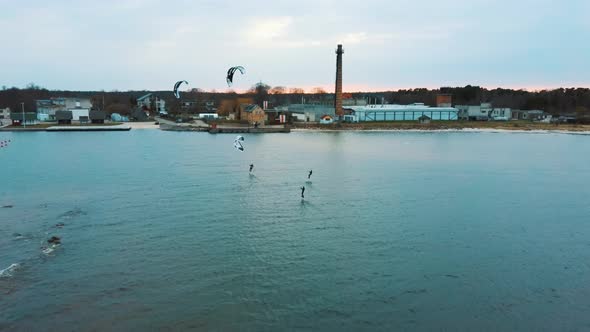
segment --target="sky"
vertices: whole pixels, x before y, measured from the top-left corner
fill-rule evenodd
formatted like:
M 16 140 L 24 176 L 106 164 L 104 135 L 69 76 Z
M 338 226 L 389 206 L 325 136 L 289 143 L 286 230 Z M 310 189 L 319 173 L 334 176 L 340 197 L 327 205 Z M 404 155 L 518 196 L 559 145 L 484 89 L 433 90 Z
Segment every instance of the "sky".
M 590 0 L 356 0 L 241 1 L 211 0 L 109 0 L 95 1 L 73 0 L 0 0 L 0 86 L 23 87 L 32 82 L 47 89 L 88 90 L 168 90 L 178 80 L 188 80 L 190 88 L 221 91 L 228 90 L 224 75 L 229 67 L 239 65 L 246 67 L 245 75 L 235 74 L 233 90 L 242 91 L 261 81 L 272 86 L 298 87 L 308 90 L 318 86 L 332 92 L 335 78 L 336 47 L 340 42 L 344 48 L 343 86 L 345 91 L 379 91 L 397 89 L 474 85 L 534 90 L 558 87 L 590 87 Z

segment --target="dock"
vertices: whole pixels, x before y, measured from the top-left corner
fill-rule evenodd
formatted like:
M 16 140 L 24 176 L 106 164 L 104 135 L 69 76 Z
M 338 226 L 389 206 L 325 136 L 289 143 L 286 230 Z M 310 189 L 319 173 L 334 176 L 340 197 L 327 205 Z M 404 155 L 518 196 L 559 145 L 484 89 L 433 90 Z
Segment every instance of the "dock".
M 225 133 L 283 133 L 289 133 L 291 130 L 287 127 L 282 127 L 278 128 L 276 127 L 264 128 L 266 127 L 258 128 L 232 127 L 226 127 L 222 128 L 216 127 L 218 128 L 210 128 L 208 132 L 212 134 Z
M 46 128 L 46 131 L 51 132 L 61 132 L 68 131 L 66 132 L 77 131 L 127 131 L 131 130 L 131 126 L 121 125 L 115 126 L 54 126 Z

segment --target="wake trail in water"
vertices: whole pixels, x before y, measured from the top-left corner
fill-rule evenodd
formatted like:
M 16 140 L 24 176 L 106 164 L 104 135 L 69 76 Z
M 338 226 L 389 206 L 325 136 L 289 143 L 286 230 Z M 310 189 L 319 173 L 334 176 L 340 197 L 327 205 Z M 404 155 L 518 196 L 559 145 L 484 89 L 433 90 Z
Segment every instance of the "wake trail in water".
M 2 270 L 0 270 L 0 278 L 12 277 L 14 272 L 15 272 L 22 266 L 18 263 L 13 263 L 8 267 Z

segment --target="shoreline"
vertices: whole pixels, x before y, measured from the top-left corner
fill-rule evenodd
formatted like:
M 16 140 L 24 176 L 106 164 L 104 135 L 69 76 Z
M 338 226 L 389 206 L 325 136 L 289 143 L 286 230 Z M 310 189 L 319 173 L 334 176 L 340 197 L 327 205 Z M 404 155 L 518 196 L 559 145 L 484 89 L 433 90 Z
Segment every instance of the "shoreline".
M 353 123 L 331 124 L 326 125 L 310 124 L 294 124 L 291 131 L 354 131 L 356 132 L 367 131 L 378 132 L 376 131 L 411 132 L 457 132 L 461 133 L 478 132 L 519 133 L 554 133 L 581 134 L 583 135 L 590 134 L 590 125 L 576 124 L 551 124 L 527 122 L 517 122 L 435 122 L 427 124 L 420 124 L 413 122 L 373 122 Z
M 539 129 L 531 130 L 515 129 L 473 128 L 434 129 L 407 129 L 403 128 L 375 129 L 332 129 L 310 128 L 294 128 L 290 130 L 293 132 L 407 132 L 426 133 L 430 132 L 437 133 L 518 133 L 541 134 L 547 134 L 551 133 L 558 134 L 589 135 L 590 135 L 590 130 L 559 130 Z

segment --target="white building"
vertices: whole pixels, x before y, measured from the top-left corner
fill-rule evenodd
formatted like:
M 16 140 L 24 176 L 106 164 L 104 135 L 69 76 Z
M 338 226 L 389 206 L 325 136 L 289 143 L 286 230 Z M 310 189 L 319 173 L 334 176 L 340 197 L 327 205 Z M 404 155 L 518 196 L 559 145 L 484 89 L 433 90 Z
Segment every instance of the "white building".
M 47 100 L 36 100 L 37 112 L 37 119 L 40 121 L 55 121 L 55 115 L 56 111 L 72 111 L 73 115 L 75 110 L 77 114 L 87 116 L 92 106 L 91 100 L 87 98 L 67 98 L 60 97 L 56 98 L 51 98 Z
M 70 110 L 72 113 L 72 121 L 80 121 L 80 117 L 82 116 L 89 117 L 89 109 L 81 108 L 76 108 L 74 109 L 70 109 Z
M 459 120 L 482 121 L 493 120 L 502 121 L 506 121 L 512 119 L 512 110 L 509 108 L 493 108 L 491 103 L 482 103 L 479 105 L 458 105 L 454 106 L 459 110 L 458 116 Z
M 413 103 L 415 104 L 407 105 L 386 104 L 380 105 L 356 106 L 351 106 L 346 108 L 352 110 L 352 115 L 355 117 L 350 119 L 356 122 L 373 121 L 417 121 L 421 116 L 426 115 L 431 119 L 437 121 L 453 121 L 458 120 L 458 109 L 451 107 L 431 107 L 427 106 L 422 103 Z
M 155 107 L 155 112 L 159 114 L 167 114 L 166 109 L 165 102 L 166 101 L 156 96 L 153 96 L 151 92 L 138 98 L 137 99 L 137 104 L 140 109 L 152 110 L 153 107 Z
M 10 108 L 4 108 L 0 109 L 0 126 L 5 124 L 9 124 L 11 122 L 10 115 Z
M 0 109 L 0 119 L 9 119 L 10 117 L 10 108 L 4 108 Z
M 198 119 L 218 119 L 218 117 L 219 117 L 217 113 L 199 113 L 198 115 Z

